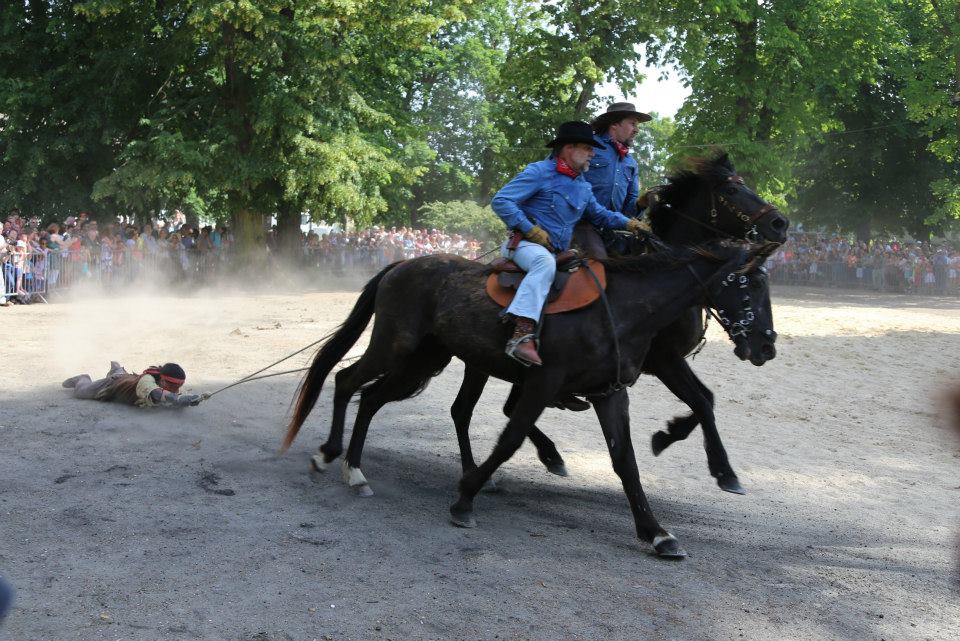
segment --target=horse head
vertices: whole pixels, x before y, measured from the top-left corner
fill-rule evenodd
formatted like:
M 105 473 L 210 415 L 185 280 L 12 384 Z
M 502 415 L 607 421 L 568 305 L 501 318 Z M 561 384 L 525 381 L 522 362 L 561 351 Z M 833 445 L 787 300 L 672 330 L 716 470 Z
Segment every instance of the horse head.
M 778 243 L 771 242 L 746 248 L 738 247 L 727 247 L 732 255 L 705 285 L 710 308 L 716 310 L 716 317 L 735 345 L 734 352 L 740 360 L 748 360 L 757 367 L 776 357 L 775 343 L 777 335 L 774 330 L 767 273 L 763 265 L 766 259 L 779 247 Z
M 686 240 L 670 233 L 680 229 L 696 234 L 696 240 L 711 238 L 744 239 L 754 243 L 763 240 L 781 244 L 786 241 L 789 221 L 775 206 L 762 199 L 743 182 L 726 153 L 721 153 L 710 158 L 692 161 L 692 169 L 677 172 L 668 177 L 668 184 L 655 189 L 656 203 L 651 205 L 649 216 L 655 233 L 669 242 L 682 242 Z

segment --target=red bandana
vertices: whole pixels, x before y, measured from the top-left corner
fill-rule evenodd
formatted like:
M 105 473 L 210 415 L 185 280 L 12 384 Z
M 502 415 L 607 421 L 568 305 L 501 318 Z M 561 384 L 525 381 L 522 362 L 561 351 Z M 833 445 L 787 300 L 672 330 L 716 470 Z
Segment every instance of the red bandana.
M 629 153 L 628 147 L 617 141 L 613 140 L 613 144 L 621 160 Z
M 556 162 L 556 170 L 557 172 L 575 179 L 580 174 L 575 171 L 561 159 L 557 157 Z

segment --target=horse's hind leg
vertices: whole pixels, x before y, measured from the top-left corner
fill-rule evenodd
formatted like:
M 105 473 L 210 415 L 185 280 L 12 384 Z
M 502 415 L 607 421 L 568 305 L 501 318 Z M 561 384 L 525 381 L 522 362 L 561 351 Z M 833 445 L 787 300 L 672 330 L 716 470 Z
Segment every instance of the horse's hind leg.
M 537 455 L 539 459 L 551 473 L 564 477 L 569 475 L 564 461 L 552 440 L 535 425 L 529 431 L 528 437 L 537 450 Z M 522 388 L 521 384 L 514 384 L 504 405 L 503 412 L 509 418 L 518 399 Z
M 361 359 L 337 372 L 335 376 L 335 390 L 333 400 L 333 417 L 330 431 L 326 441 L 319 447 L 319 452 L 311 457 L 311 466 L 317 471 L 325 471 L 330 463 L 342 454 L 346 411 L 352 397 L 361 387 L 383 374 L 382 368 L 374 365 L 373 360 L 365 354 Z
M 451 356 L 441 350 L 421 349 L 410 356 L 405 363 L 363 390 L 343 469 L 344 480 L 350 486 L 355 488 L 359 496 L 373 496 L 367 480 L 360 469 L 362 452 L 370 422 L 374 416 L 386 403 L 407 398 L 416 394 L 424 388 L 431 378 L 449 363 Z
M 452 522 L 461 527 L 474 527 L 473 502 L 476 495 L 500 465 L 510 458 L 522 444 L 529 431 L 547 404 L 558 392 L 561 380 L 562 372 L 539 371 L 530 373 L 526 379 L 523 388 L 515 402 L 506 428 L 501 434 L 491 454 L 479 467 L 463 476 L 459 484 L 459 498 L 450 508 Z

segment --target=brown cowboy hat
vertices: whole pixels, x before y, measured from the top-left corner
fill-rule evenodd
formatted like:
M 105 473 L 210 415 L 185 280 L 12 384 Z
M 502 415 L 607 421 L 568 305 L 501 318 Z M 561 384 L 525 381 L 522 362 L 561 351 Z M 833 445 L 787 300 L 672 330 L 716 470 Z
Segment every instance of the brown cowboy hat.
M 599 133 L 605 130 L 612 124 L 629 117 L 635 117 L 641 122 L 646 122 L 652 120 L 652 117 L 648 114 L 637 111 L 633 103 L 625 102 L 617 102 L 610 105 L 605 112 L 598 116 L 590 123 L 595 132 Z
M 544 146 L 557 149 L 567 144 L 588 144 L 600 149 L 605 149 L 604 145 L 596 141 L 593 136 L 593 130 L 589 124 L 581 121 L 569 121 L 561 124 L 558 128 L 555 138 Z

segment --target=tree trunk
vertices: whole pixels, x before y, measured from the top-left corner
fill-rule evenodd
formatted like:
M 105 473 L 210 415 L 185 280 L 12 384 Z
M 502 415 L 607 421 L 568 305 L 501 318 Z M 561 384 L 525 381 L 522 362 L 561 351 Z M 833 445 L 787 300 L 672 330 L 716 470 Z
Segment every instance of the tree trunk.
M 267 249 L 264 220 L 264 215 L 238 206 L 232 210 L 231 224 L 234 240 L 236 268 L 243 271 L 251 270 L 260 271 L 265 270 L 267 262 Z
M 481 204 L 486 205 L 490 202 L 494 193 L 494 186 L 493 182 L 495 175 L 495 156 L 494 151 L 490 146 L 486 146 L 482 151 L 481 156 L 481 167 L 479 179 L 479 197 Z
M 277 224 L 277 249 L 284 262 L 291 264 L 295 263 L 301 254 L 301 236 L 300 221 L 301 217 L 300 208 L 297 203 L 281 199 L 278 205 Z

